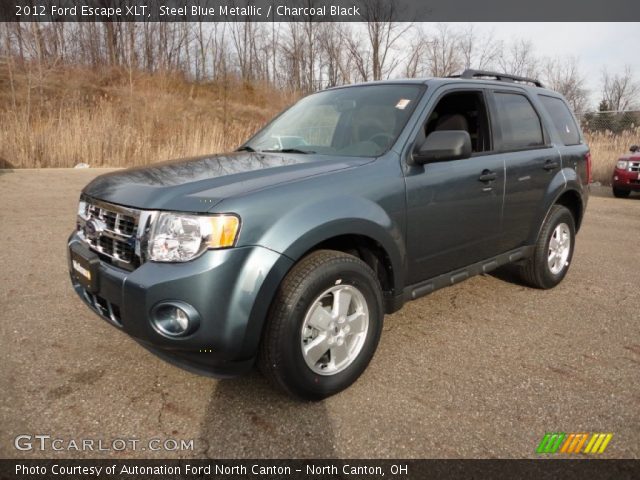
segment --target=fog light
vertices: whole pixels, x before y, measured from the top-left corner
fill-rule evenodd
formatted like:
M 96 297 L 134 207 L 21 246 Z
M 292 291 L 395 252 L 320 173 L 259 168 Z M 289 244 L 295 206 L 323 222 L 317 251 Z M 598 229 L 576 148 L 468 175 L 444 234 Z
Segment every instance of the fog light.
M 618 180 L 618 176 L 616 176 L 618 175 L 614 176 L 614 180 L 618 181 L 616 180 Z
M 199 316 L 193 307 L 183 302 L 173 302 L 169 303 L 162 303 L 157 305 L 152 309 L 151 316 L 151 321 L 152 325 L 160 334 L 171 337 L 178 337 L 187 335 L 196 330 L 199 324 Z

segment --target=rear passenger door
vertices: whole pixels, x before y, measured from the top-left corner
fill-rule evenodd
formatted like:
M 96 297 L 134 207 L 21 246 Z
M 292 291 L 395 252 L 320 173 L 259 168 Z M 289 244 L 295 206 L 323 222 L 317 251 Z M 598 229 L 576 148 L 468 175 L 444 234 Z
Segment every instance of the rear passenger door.
M 539 113 L 531 100 L 523 89 L 495 89 L 489 94 L 496 147 L 505 162 L 505 187 L 504 194 L 502 251 L 507 251 L 526 244 L 533 228 L 538 228 L 535 224 L 539 208 L 551 179 L 560 169 L 560 161 L 559 154 L 550 141 Z

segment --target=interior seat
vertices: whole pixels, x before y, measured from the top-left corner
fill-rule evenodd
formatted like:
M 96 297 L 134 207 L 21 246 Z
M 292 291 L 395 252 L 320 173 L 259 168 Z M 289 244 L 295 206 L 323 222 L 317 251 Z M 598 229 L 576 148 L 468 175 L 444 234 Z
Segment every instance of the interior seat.
M 438 119 L 436 126 L 434 130 L 437 131 L 450 130 L 465 131 L 469 132 L 469 125 L 467 120 L 465 116 L 461 114 L 446 114 Z

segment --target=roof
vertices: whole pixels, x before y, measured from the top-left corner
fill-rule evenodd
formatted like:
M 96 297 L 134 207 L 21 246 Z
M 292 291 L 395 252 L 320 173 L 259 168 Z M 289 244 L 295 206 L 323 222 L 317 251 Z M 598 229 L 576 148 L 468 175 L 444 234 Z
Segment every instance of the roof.
M 465 70 L 462 74 L 448 77 L 409 78 L 397 79 L 390 79 L 357 83 L 348 85 L 333 87 L 330 89 L 344 88 L 354 86 L 389 84 L 422 84 L 438 86 L 445 84 L 458 83 L 463 83 L 467 84 L 471 81 L 486 85 L 501 86 L 515 86 L 560 95 L 556 92 L 544 87 L 540 81 L 536 79 L 494 72 L 474 70 Z

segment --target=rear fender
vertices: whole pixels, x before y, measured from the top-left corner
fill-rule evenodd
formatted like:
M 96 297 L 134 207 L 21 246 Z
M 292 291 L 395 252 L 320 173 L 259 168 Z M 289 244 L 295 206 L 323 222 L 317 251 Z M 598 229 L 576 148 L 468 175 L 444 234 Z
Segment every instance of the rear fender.
M 581 200 L 580 211 L 584 213 L 585 203 L 585 199 L 583 193 L 583 187 L 575 171 L 569 168 L 565 168 L 558 172 L 551 181 L 544 196 L 544 200 L 541 204 L 536 216 L 535 226 L 531 231 L 528 239 L 527 244 L 534 245 L 537 241 L 543 225 L 550 212 L 552 206 L 556 204 L 561 196 L 569 191 L 574 191 Z M 581 219 L 579 217 L 576 221 L 576 227 L 578 227 Z

